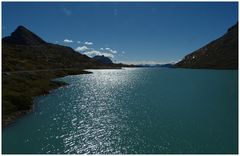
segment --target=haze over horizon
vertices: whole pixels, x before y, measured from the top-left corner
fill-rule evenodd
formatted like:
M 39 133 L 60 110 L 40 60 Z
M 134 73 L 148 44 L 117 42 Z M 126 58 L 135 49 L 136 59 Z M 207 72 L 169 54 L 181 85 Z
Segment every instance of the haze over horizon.
M 150 63 L 148 64 L 160 63 L 175 62 L 181 59 L 187 54 L 199 48 L 221 36 L 233 25 L 238 21 L 238 2 L 223 2 L 219 3 L 215 2 L 208 3 L 202 2 L 198 3 L 194 2 L 178 3 L 172 2 L 138 3 L 120 2 L 122 3 L 112 2 L 100 3 L 96 2 L 62 3 L 29 2 L 23 3 L 3 2 L 2 13 L 2 33 L 3 37 L 9 35 L 21 24 L 48 42 L 69 46 L 78 51 L 89 56 L 100 55 L 104 55 L 111 58 L 119 62 L 139 64 L 140 63 Z

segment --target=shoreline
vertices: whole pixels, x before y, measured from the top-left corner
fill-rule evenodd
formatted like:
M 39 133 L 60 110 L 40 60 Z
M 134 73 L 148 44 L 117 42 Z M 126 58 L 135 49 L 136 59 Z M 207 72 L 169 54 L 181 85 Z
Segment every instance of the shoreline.
M 10 125 L 13 124 L 19 119 L 24 116 L 33 112 L 34 110 L 34 100 L 30 103 L 32 103 L 32 105 L 30 109 L 28 110 L 23 110 L 15 112 L 12 115 L 11 113 L 8 117 L 7 116 L 5 120 L 3 117 L 2 122 L 2 128 L 5 128 Z M 50 92 L 51 91 L 59 88 L 65 86 L 70 85 L 66 83 L 61 85 L 60 84 L 57 88 L 53 88 L 47 91 L 49 92 L 47 93 L 42 94 L 32 97 L 33 99 L 39 96 L 44 96 L 49 94 Z M 61 81 L 56 81 L 56 82 L 60 82 L 61 84 Z M 54 81 L 52 81 L 53 82 L 54 84 Z
M 51 79 L 59 78 L 72 75 L 91 74 L 92 74 L 92 72 L 88 70 L 103 70 L 120 69 L 124 69 L 122 68 L 95 68 L 93 68 L 86 69 L 59 71 L 38 72 L 32 73 L 35 77 L 40 77 L 39 79 L 41 80 L 41 76 L 43 76 L 43 80 L 47 82 L 47 86 L 41 86 L 41 83 L 27 89 L 25 93 L 21 94 L 25 96 L 22 98 L 28 97 L 27 101 L 22 101 L 27 103 L 28 107 L 26 108 L 15 111 L 13 111 L 10 113 L 4 115 L 2 110 L 2 128 L 5 128 L 10 125 L 15 123 L 17 120 L 23 116 L 28 114 L 34 111 L 34 98 L 41 96 L 48 95 L 51 91 L 59 88 L 65 86 L 69 85 L 68 83 L 61 81 L 54 81 Z M 2 86 L 3 84 L 2 91 L 2 100 L 3 104 L 6 100 L 6 96 L 4 96 L 5 92 L 8 91 L 8 87 L 4 82 L 6 78 L 7 80 L 6 76 L 9 77 L 13 76 L 16 79 L 17 76 L 17 79 L 22 77 L 25 79 L 22 79 L 20 83 L 24 83 L 24 86 L 26 82 L 30 81 L 30 84 L 35 82 L 31 82 L 31 76 L 30 78 L 26 78 L 24 77 L 28 74 L 26 73 L 23 73 L 19 74 L 3 75 L 3 79 Z M 33 89 L 37 90 L 37 92 L 33 94 L 28 95 L 28 91 L 32 90 Z M 172 69 L 194 69 L 192 68 L 182 68 L 177 67 Z M 12 95 L 10 98 L 15 100 L 15 96 Z M 10 86 L 11 90 L 17 89 L 15 88 L 11 88 Z M 230 69 L 233 70 L 239 70 L 237 69 Z M 19 102 L 18 100 L 16 104 L 20 103 Z M 10 80 L 10 83 L 12 83 L 12 80 Z M 6 106 L 2 105 L 2 108 Z M 48 75 L 45 78 L 44 76 Z M 19 85 L 17 84 L 15 83 L 15 85 Z M 22 90 L 22 88 L 19 89 Z M 227 69 L 222 69 L 225 70 Z M 13 103 L 15 102 L 10 102 Z
M 10 125 L 15 123 L 18 119 L 25 115 L 30 113 L 34 111 L 34 98 L 36 98 L 38 96 L 42 96 L 46 95 L 50 93 L 50 91 L 57 89 L 61 87 L 69 85 L 70 84 L 60 81 L 54 81 L 51 79 L 59 78 L 72 75 L 90 74 L 93 73 L 88 71 L 82 70 L 78 70 L 74 71 L 66 71 L 62 73 L 58 73 L 58 72 L 53 73 L 53 76 L 50 76 L 44 79 L 45 82 L 46 80 L 49 86 L 50 87 L 44 88 L 41 90 L 43 88 L 39 88 L 41 84 L 38 85 L 33 88 L 29 88 L 29 90 L 34 89 L 38 89 L 37 93 L 33 95 L 26 95 L 24 96 L 29 97 L 26 103 L 28 103 L 28 107 L 24 109 L 22 109 L 3 115 L 3 112 L 2 115 L 2 128 L 5 128 Z M 3 93 L 7 90 L 7 86 L 5 85 L 3 85 Z M 6 102 L 6 96 L 4 97 L 3 95 L 2 101 Z M 24 82 L 26 81 L 30 81 L 29 79 L 25 79 Z M 16 97 L 12 96 L 11 99 L 13 99 Z M 36 76 L 39 76 L 39 73 L 37 73 Z M 19 76 L 20 77 L 23 75 Z M 32 83 L 34 82 L 29 82 Z M 44 74 L 46 74 L 45 72 Z M 16 104 L 18 104 L 17 102 Z
M 52 87 L 48 88 L 49 87 L 44 88 L 37 93 L 33 95 L 29 95 L 30 99 L 26 102 L 28 102 L 30 106 L 29 105 L 28 109 L 19 110 L 8 114 L 4 116 L 2 112 L 2 128 L 5 128 L 10 125 L 15 123 L 18 119 L 34 111 L 34 98 L 37 98 L 35 97 L 46 95 L 50 93 L 50 91 L 57 89 L 61 87 L 69 85 L 68 83 L 61 81 L 55 81 L 51 80 L 54 79 L 72 75 L 92 74 L 92 72 L 87 70 L 106 70 L 117 69 L 119 70 L 124 68 L 122 67 L 109 67 L 105 66 L 107 67 L 97 68 L 77 69 L 70 70 L 54 71 L 37 71 L 30 74 L 30 75 L 32 74 L 38 77 L 39 76 L 41 77 L 42 75 L 46 76 L 47 75 L 48 77 L 43 79 Z M 16 73 L 8 75 L 9 74 L 5 75 L 5 76 L 9 77 L 14 76 L 20 77 L 23 76 L 23 77 L 27 74 L 29 74 L 30 73 L 19 72 L 21 73 Z M 4 93 L 6 89 L 5 85 L 3 85 L 2 90 L 3 88 L 3 93 Z M 27 78 L 22 81 L 28 81 L 31 79 L 27 79 Z M 3 74 L 3 80 L 4 80 L 4 72 L 2 72 Z M 34 87 L 41 87 L 38 85 Z M 3 95 L 2 102 L 4 98 L 4 96 Z M 51 73 L 49 76 L 48 73 Z M 13 97 L 10 98 L 14 98 L 14 95 Z M 28 88 L 31 89 L 33 88 Z

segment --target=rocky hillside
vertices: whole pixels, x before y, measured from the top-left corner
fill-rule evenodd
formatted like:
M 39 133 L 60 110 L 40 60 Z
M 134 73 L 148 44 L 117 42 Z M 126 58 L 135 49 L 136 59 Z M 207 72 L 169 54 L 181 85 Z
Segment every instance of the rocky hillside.
M 102 55 L 103 56 L 94 56 L 93 59 L 98 61 L 99 62 L 107 64 L 112 64 L 113 63 L 111 59 Z
M 66 84 L 62 82 L 51 81 L 52 79 L 63 76 L 79 74 L 85 74 L 90 72 L 83 71 L 83 69 L 90 68 L 121 68 L 124 64 L 105 64 L 74 51 L 72 48 L 54 44 L 48 43 L 24 27 L 20 25 L 11 35 L 2 39 L 2 71 L 3 69 L 2 78 L 2 124 L 5 126 L 14 121 L 24 114 L 25 114 L 32 110 L 34 97 L 41 95 L 46 94 L 51 90 L 60 87 Z
M 221 37 L 211 42 L 205 46 L 188 55 L 184 57 L 184 59 L 179 62 L 175 64 L 175 67 L 186 68 L 199 68 L 220 69 L 238 69 L 238 23 L 228 29 L 227 33 L 226 33 Z
M 68 68 L 79 68 L 83 69 L 90 68 L 104 68 L 105 64 L 97 61 L 85 55 L 83 55 L 73 50 L 72 48 L 55 44 L 48 43 L 43 40 L 29 30 L 22 26 L 19 26 L 11 35 L 2 39 L 2 56 L 3 70 L 4 72 L 11 71 L 27 70 L 42 69 Z
M 3 41 L 9 43 L 15 44 L 28 45 L 35 45 L 46 44 L 46 42 L 36 35 L 24 27 L 23 26 L 19 26 L 11 35 L 12 36 L 10 36 L 3 38 Z

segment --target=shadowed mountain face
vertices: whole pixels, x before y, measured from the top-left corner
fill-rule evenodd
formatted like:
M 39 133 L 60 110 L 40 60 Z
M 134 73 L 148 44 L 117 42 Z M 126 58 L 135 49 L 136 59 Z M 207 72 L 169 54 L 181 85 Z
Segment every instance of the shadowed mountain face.
M 34 45 L 45 44 L 46 42 L 36 35 L 24 27 L 22 26 L 20 26 L 11 34 L 12 35 L 3 39 L 4 42 L 8 42 L 14 44 L 32 45 Z
M 186 68 L 199 68 L 220 69 L 238 69 L 238 22 L 237 24 L 228 29 L 227 33 L 225 34 L 221 37 L 216 40 L 215 40 L 203 47 L 192 53 L 188 55 L 182 60 L 176 64 L 175 63 L 175 67 Z
M 3 69 L 4 72 L 8 71 L 27 70 L 43 69 L 66 68 L 79 68 L 83 69 L 90 68 L 104 68 L 105 64 L 97 61 L 85 55 L 83 55 L 73 50 L 72 48 L 46 42 L 36 35 L 24 27 L 20 25 L 11 35 L 2 39 L 2 43 Z
M 107 64 L 111 64 L 114 63 L 110 60 L 112 59 L 109 59 L 109 58 L 102 55 L 103 56 L 94 56 L 93 59 L 98 61 L 99 62 Z
M 2 67 L 3 71 L 2 78 L 2 121 L 3 125 L 7 125 L 22 115 L 32 110 L 33 98 L 37 96 L 47 94 L 52 89 L 65 85 L 65 83 L 52 81 L 51 80 L 55 78 L 70 75 L 83 74 L 90 73 L 82 70 L 89 68 L 119 68 L 123 66 L 122 64 L 106 64 L 97 61 L 85 55 L 83 55 L 73 50 L 72 48 L 46 42 L 30 31 L 22 26 L 19 26 L 11 35 L 2 39 Z

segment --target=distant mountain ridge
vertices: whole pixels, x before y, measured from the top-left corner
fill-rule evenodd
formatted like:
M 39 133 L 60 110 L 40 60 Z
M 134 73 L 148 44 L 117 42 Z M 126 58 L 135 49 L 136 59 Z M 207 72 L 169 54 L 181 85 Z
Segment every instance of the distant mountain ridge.
M 211 42 L 205 46 L 191 53 L 184 57 L 184 59 L 174 65 L 174 67 L 187 68 L 200 68 L 221 69 L 238 69 L 238 23 L 233 26 L 229 28 L 226 34 L 225 34 L 221 37 Z
M 103 56 L 105 55 L 100 56 L 96 55 L 98 56 L 94 56 L 93 59 L 98 61 L 99 62 L 107 64 L 112 64 L 113 63 L 111 59 L 107 57 Z
M 159 67 L 172 68 L 174 64 L 172 63 L 168 63 L 164 64 L 142 64 L 136 65 L 139 67 Z

